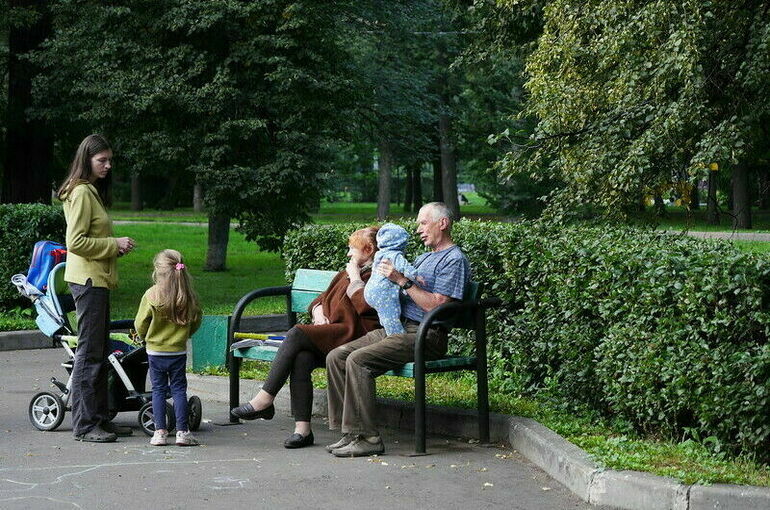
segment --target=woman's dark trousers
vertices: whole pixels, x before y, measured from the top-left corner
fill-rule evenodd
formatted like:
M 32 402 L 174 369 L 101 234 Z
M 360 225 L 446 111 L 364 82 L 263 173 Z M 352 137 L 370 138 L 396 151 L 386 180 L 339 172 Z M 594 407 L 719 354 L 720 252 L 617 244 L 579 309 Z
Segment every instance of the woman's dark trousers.
M 277 394 L 290 376 L 290 392 L 292 413 L 296 421 L 310 422 L 312 412 L 313 390 L 311 376 L 313 369 L 325 366 L 325 356 L 299 328 L 295 327 L 288 331 L 285 339 L 281 344 L 271 365 L 270 371 L 262 388 L 266 392 L 273 396 Z
M 78 345 L 75 351 L 70 400 L 72 411 L 73 434 L 77 436 L 87 433 L 103 421 L 107 421 L 108 409 L 107 366 L 109 323 L 110 293 L 109 289 L 100 287 L 92 287 L 90 278 L 85 285 L 69 284 L 75 303 L 78 321 Z

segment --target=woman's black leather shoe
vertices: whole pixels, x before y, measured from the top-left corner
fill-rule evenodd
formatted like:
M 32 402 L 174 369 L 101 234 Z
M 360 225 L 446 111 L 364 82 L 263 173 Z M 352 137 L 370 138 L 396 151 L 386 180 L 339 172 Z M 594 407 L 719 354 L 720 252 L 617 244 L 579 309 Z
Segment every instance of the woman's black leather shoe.
M 238 418 L 246 420 L 252 420 L 260 418 L 267 420 L 272 419 L 275 413 L 275 409 L 273 404 L 264 409 L 257 411 L 253 408 L 251 404 L 247 402 L 248 403 L 230 410 L 231 415 Z
M 314 444 L 314 439 L 312 431 L 311 431 L 308 436 L 304 436 L 298 433 L 294 433 L 288 438 L 284 442 L 284 447 L 291 449 L 306 447 Z

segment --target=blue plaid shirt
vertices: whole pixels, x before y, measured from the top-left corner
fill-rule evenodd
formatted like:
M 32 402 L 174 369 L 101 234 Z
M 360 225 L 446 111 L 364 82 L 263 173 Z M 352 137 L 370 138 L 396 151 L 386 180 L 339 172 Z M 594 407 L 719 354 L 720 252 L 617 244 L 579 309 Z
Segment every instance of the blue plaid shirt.
M 425 280 L 425 284 L 414 283 L 429 292 L 441 294 L 457 300 L 462 300 L 465 286 L 469 282 L 471 274 L 469 262 L 459 247 L 454 244 L 452 247 L 436 252 L 430 252 L 420 255 L 413 264 L 418 270 L 419 275 Z M 402 290 L 401 297 L 402 316 L 415 321 L 421 322 L 425 313 L 422 308 L 418 306 L 406 292 Z

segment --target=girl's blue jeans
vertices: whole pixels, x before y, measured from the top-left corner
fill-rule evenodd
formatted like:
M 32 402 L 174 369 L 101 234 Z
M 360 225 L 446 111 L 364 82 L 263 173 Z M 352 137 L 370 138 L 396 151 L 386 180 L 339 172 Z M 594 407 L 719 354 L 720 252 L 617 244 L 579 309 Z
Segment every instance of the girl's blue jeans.
M 150 380 L 152 385 L 152 397 L 153 419 L 156 430 L 167 429 L 165 408 L 167 395 L 170 388 L 176 420 L 176 431 L 188 431 L 188 412 L 186 366 L 186 353 L 181 355 L 165 356 L 148 355 Z

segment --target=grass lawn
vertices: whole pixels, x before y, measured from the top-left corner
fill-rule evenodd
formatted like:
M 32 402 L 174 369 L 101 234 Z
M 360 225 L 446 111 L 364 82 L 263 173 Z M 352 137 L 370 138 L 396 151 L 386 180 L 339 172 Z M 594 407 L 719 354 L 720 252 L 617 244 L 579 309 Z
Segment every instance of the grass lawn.
M 646 211 L 637 218 L 637 223 L 658 225 L 658 229 L 718 232 L 722 231 L 729 232 L 733 231 L 732 224 L 732 218 L 727 214 L 721 214 L 719 225 L 709 225 L 706 220 L 706 211 L 705 206 L 696 211 L 688 211 L 685 207 L 675 206 L 667 206 L 667 217 L 661 218 L 656 216 L 652 207 L 648 207 Z M 752 211 L 752 223 L 754 228 L 750 230 L 737 229 L 736 232 L 770 232 L 770 210 L 760 210 L 755 207 Z
M 346 202 L 328 202 L 324 200 L 318 212 L 311 215 L 313 222 L 320 224 L 334 224 L 354 221 L 359 222 L 375 221 L 377 205 L 375 202 L 354 203 Z M 131 211 L 128 203 L 116 203 L 111 212 L 113 220 L 127 221 L 172 222 L 186 222 L 206 224 L 207 220 L 207 213 L 195 213 L 192 208 L 181 208 L 170 211 L 153 210 Z M 466 205 L 461 205 L 461 213 L 465 216 L 476 218 L 497 218 L 497 212 L 487 204 L 485 199 L 481 197 L 476 193 L 464 193 L 470 203 Z M 390 209 L 390 218 L 416 217 L 416 213 L 403 213 L 403 205 L 392 203 Z
M 284 263 L 278 254 L 258 251 L 255 244 L 246 242 L 241 234 L 231 231 L 226 264 L 228 269 L 224 272 L 203 272 L 207 240 L 207 229 L 195 226 L 182 226 L 159 223 L 155 224 L 136 224 L 114 225 L 115 235 L 133 237 L 136 242 L 136 250 L 118 261 L 119 279 L 119 288 L 114 291 L 112 297 L 112 317 L 117 318 L 133 318 L 143 293 L 151 284 L 152 262 L 154 255 L 164 248 L 178 249 L 183 255 L 189 268 L 205 314 L 212 315 L 231 313 L 238 299 L 247 292 L 260 287 L 285 285 Z M 280 298 L 266 298 L 257 301 L 247 312 L 257 314 L 283 312 L 285 301 Z

